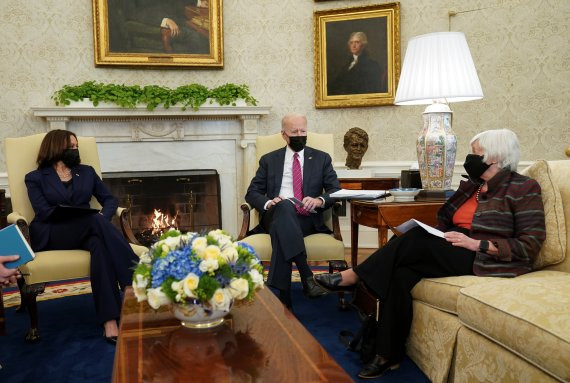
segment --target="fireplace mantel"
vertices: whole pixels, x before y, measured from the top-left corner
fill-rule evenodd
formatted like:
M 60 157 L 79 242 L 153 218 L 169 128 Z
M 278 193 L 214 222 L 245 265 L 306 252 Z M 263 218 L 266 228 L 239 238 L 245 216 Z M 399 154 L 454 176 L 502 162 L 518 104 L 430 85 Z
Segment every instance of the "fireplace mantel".
M 255 141 L 259 133 L 268 134 L 261 127 L 260 121 L 262 117 L 269 114 L 271 108 L 266 106 L 219 106 L 205 105 L 196 111 L 189 109 L 184 111 L 179 107 L 164 108 L 160 107 L 150 111 L 143 107 L 131 108 L 82 106 L 78 107 L 32 107 L 33 115 L 46 121 L 46 130 L 61 129 L 68 129 L 81 136 L 94 136 L 97 140 L 103 172 L 198 169 L 216 169 L 220 175 L 222 199 L 222 222 L 224 229 L 237 236 L 240 212 L 239 208 L 249 184 L 255 173 L 256 167 Z

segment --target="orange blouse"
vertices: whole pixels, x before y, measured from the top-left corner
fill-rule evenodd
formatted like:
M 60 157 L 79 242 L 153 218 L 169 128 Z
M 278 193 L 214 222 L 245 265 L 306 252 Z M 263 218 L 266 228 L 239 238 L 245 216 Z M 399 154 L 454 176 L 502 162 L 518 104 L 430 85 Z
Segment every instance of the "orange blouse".
M 456 226 L 467 229 L 471 230 L 471 223 L 479 201 L 476 200 L 476 193 L 472 193 L 474 194 L 467 200 L 458 208 L 453 216 L 453 224 Z

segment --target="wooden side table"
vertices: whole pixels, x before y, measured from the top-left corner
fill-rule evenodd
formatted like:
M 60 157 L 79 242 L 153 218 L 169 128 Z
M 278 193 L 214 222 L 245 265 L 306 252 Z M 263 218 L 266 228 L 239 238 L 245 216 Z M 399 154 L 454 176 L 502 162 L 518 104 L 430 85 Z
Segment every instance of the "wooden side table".
M 392 188 L 396 188 L 399 186 L 400 178 L 339 178 L 340 187 L 344 189 L 357 190 L 387 190 Z
M 374 202 L 353 200 L 351 203 L 351 267 L 357 266 L 358 240 L 358 235 L 359 225 L 362 225 L 378 229 L 378 243 L 380 248 L 386 244 L 388 236 L 388 229 L 391 229 L 412 218 L 414 218 L 434 227 L 437 223 L 437 210 L 444 204 L 445 200 L 427 201 L 397 202 Z

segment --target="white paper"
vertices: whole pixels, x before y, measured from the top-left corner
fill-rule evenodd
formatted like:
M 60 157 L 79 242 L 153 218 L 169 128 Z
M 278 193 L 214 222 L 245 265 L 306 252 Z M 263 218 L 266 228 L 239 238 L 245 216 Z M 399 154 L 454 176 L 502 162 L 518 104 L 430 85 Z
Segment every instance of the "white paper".
M 414 227 L 419 226 L 421 227 L 429 233 L 436 236 L 443 238 L 444 238 L 444 233 L 441 231 L 430 226 L 415 219 L 411 219 L 407 221 L 396 227 L 395 228 L 398 232 L 403 233 L 407 232 L 409 230 Z
M 342 189 L 338 191 L 331 194 L 330 195 L 331 198 L 340 199 L 374 199 L 379 198 L 387 194 L 387 190 L 356 190 Z

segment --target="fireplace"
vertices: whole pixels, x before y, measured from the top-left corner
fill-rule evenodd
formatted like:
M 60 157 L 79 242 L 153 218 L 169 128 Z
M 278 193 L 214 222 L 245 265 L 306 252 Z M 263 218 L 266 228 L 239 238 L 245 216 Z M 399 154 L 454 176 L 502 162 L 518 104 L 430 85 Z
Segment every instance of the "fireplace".
M 141 244 L 149 246 L 158 239 L 161 233 L 173 226 L 181 231 L 204 232 L 222 227 L 220 188 L 220 179 L 217 170 L 162 171 L 130 172 L 107 172 L 103 174 L 103 181 L 119 200 L 119 205 L 129 209 L 129 221 L 134 234 Z

